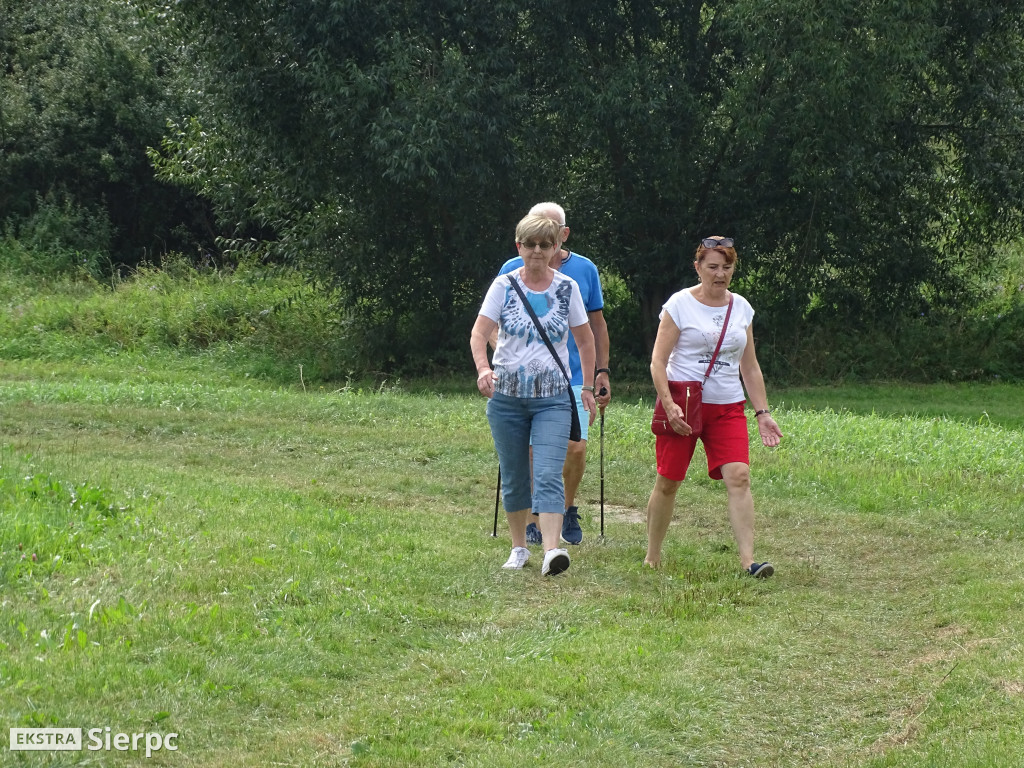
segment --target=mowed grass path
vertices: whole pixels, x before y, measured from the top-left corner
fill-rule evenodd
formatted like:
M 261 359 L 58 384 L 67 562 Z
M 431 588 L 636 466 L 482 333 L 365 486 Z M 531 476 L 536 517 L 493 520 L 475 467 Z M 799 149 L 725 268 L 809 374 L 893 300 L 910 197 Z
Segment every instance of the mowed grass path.
M 843 402 L 842 391 L 774 393 L 784 446 L 752 451 L 759 556 L 776 563 L 776 577 L 760 582 L 739 575 L 721 485 L 707 479 L 700 453 L 680 494 L 661 572 L 643 571 L 644 511 L 654 472 L 649 403 L 617 402 L 606 412 L 604 448 L 605 537 L 600 532 L 600 426 L 592 427 L 591 460 L 582 491 L 585 539 L 564 576 L 542 579 L 538 553 L 521 574 L 500 571 L 509 547 L 503 515 L 492 539 L 496 464 L 479 396 L 405 394 L 397 389 L 316 391 L 118 366 L 0 362 L 0 712 L 6 727 L 51 726 L 180 733 L 176 752 L 13 753 L 0 753 L 4 765 L 344 766 L 1024 766 L 1024 558 L 1021 539 L 1024 437 L 1019 424 L 976 414 L 950 389 L 950 419 L 942 416 L 942 388 L 885 391 L 885 416 Z M 987 413 L 1022 413 L 1024 396 L 1012 387 L 991 387 Z

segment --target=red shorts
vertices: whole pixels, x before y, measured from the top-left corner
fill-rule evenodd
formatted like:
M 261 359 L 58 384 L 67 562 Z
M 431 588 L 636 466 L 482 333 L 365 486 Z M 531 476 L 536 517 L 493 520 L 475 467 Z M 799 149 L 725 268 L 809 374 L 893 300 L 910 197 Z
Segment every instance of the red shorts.
M 698 440 L 703 442 L 707 457 L 709 477 L 719 480 L 723 478 L 721 467 L 725 464 L 736 462 L 749 464 L 749 439 L 748 426 L 744 408 L 745 401 L 723 405 L 704 403 L 702 408 L 703 428 L 699 438 L 674 434 L 656 436 L 657 473 L 669 480 L 678 481 L 684 480 Z

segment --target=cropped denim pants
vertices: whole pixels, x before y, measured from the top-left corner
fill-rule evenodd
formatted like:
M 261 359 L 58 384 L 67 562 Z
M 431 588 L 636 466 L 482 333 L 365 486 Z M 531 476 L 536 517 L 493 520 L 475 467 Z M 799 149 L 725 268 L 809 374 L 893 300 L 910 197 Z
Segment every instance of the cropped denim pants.
M 568 395 L 564 392 L 556 396 L 541 398 L 514 398 L 495 392 L 486 405 L 486 413 L 498 454 L 504 510 L 509 513 L 531 508 L 534 513 L 551 513 L 564 514 L 565 498 L 562 471 L 568 445 L 571 416 Z M 531 467 L 530 452 L 531 442 L 533 450 L 531 494 Z

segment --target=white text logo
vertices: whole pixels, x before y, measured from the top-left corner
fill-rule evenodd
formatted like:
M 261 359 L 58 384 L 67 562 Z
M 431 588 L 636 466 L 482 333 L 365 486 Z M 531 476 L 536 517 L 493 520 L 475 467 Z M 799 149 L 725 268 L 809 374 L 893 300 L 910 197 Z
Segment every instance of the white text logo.
M 77 751 L 82 749 L 82 729 L 78 728 L 10 728 L 10 750 L 15 751 Z
M 125 733 L 115 732 L 109 727 L 88 729 L 84 744 L 82 728 L 10 728 L 10 750 L 15 751 L 80 751 L 84 749 L 90 751 L 121 751 L 144 752 L 147 759 L 160 750 L 178 751 L 178 733 L 163 734 L 152 732 Z

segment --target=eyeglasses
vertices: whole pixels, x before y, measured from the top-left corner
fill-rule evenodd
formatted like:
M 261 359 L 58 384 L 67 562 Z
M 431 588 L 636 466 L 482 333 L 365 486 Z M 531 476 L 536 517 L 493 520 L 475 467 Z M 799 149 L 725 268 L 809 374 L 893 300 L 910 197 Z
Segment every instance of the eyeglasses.
M 543 251 L 549 250 L 555 247 L 556 243 L 545 241 L 539 243 L 530 241 L 531 242 L 520 242 L 519 245 L 527 251 L 531 251 L 538 247 Z
M 723 237 L 725 238 L 706 238 L 701 241 L 701 245 L 706 248 L 718 248 L 716 247 L 730 248 L 735 244 L 733 238 Z

